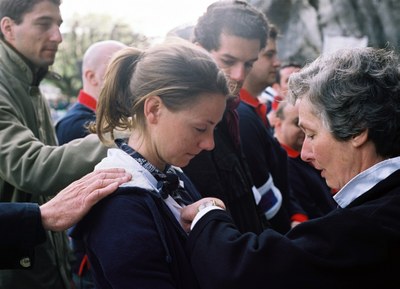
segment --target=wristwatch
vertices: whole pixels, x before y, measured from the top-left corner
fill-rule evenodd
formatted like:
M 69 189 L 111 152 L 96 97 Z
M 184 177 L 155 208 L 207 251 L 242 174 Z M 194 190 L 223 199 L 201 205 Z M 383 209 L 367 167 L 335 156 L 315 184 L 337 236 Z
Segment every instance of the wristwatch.
M 198 206 L 198 212 L 199 212 L 205 208 L 211 206 L 218 206 L 215 200 L 213 198 L 212 200 L 208 200 L 202 203 Z

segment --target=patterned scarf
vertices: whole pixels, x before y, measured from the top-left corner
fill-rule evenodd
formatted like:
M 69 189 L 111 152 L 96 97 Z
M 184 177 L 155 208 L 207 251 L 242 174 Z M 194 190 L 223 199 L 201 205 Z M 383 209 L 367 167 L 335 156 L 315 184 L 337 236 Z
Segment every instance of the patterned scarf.
M 176 172 L 171 165 L 167 165 L 164 173 L 158 169 L 152 164 L 145 159 L 141 154 L 137 152 L 132 148 L 122 139 L 116 139 L 115 142 L 118 147 L 133 158 L 144 168 L 152 174 L 157 181 L 157 188 L 160 192 L 162 198 L 167 199 L 170 195 L 179 205 L 184 206 L 193 203 L 193 200 L 189 193 L 180 185 L 180 180 Z

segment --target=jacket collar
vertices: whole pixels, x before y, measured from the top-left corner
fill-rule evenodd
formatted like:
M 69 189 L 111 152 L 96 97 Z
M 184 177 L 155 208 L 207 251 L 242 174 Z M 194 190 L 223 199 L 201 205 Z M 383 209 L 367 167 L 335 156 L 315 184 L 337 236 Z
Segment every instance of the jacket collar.
M 78 102 L 88 108 L 94 111 L 96 111 L 97 100 L 93 97 L 87 93 L 82 90 L 80 90 L 80 92 L 78 96 Z
M 246 89 L 242 88 L 241 87 L 240 94 L 240 99 L 247 104 L 255 108 L 256 108 L 262 104 L 257 100 L 259 99 L 254 98 Z
M 393 178 L 398 185 L 400 169 L 400 157 L 396 157 L 394 158 L 388 159 L 380 162 L 365 170 L 354 177 L 337 193 L 334 196 L 335 201 L 339 204 L 340 207 L 344 208 L 351 204 L 353 206 L 360 203 L 364 198 L 359 198 L 361 196 L 365 194 L 375 187 L 379 183 L 383 181 L 393 174 L 395 174 Z M 387 191 L 382 189 L 377 189 L 375 193 L 381 193 Z M 360 199 L 357 202 L 351 203 L 358 198 Z
M 32 86 L 39 86 L 40 83 L 47 74 L 48 72 L 48 67 L 44 68 L 38 68 L 29 60 L 12 46 L 8 42 L 1 38 L 0 42 L 6 51 L 10 60 L 16 64 L 18 68 L 25 72 L 28 72 L 27 76 L 28 78 L 28 83 Z
M 256 98 L 251 95 L 246 89 L 242 88 L 241 87 L 240 93 L 240 97 L 241 101 L 252 107 L 253 107 L 265 126 L 265 127 L 270 128 L 270 124 L 267 117 L 267 109 L 266 105 L 262 103 Z
M 286 151 L 288 156 L 291 158 L 295 158 L 299 157 L 300 153 L 301 152 L 296 151 L 288 146 L 281 143 L 280 144 L 285 151 Z

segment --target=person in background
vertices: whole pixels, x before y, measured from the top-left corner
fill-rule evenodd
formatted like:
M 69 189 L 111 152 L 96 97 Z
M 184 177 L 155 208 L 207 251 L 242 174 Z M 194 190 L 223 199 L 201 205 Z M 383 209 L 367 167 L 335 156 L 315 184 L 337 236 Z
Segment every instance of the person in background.
M 192 43 L 180 39 L 166 43 L 162 43 L 144 51 L 133 48 L 125 48 L 118 53 L 109 65 L 97 109 L 96 131 L 101 139 L 106 142 L 110 140 L 108 136 L 117 128 L 125 128 L 131 132 L 129 139 L 114 139 L 119 148 L 110 149 L 107 157 L 95 168 L 121 167 L 132 174 L 134 180 L 123 185 L 111 196 L 98 204 L 74 229 L 71 236 L 84 241 L 95 282 L 96 288 L 178 288 L 199 288 L 184 250 L 187 235 L 179 223 L 180 209 L 201 197 L 193 185 L 179 167 L 185 166 L 198 154 L 203 150 L 212 150 L 214 146 L 213 134 L 217 124 L 221 121 L 229 92 L 226 77 L 207 52 Z
M 193 42 L 209 52 L 219 66 L 227 75 L 232 90 L 232 94 L 227 103 L 227 107 L 222 120 L 215 132 L 215 148 L 210 151 L 204 151 L 196 156 L 183 170 L 188 175 L 203 197 L 216 197 L 223 200 L 236 225 L 241 232 L 260 232 L 268 225 L 263 212 L 257 205 L 254 195 L 260 196 L 253 183 L 248 166 L 243 154 L 240 139 L 237 109 L 239 102 L 239 91 L 258 56 L 259 51 L 265 46 L 269 28 L 267 20 L 262 12 L 244 1 L 219 1 L 210 5 L 207 10 L 199 19 L 193 31 Z
M 299 71 L 302 67 L 301 65 L 293 62 L 289 62 L 281 66 L 276 76 L 276 81 L 272 85 L 268 86 L 273 88 L 271 89 L 276 92 L 271 103 L 270 108 L 267 112 L 267 116 L 272 128 L 276 127 L 275 126 L 276 116 L 276 111 L 281 101 L 285 100 L 288 90 L 288 81 L 291 74 Z
M 99 140 L 95 133 L 62 146 L 58 146 L 52 119 L 47 101 L 41 93 L 39 86 L 44 77 L 55 77 L 49 69 L 53 62 L 62 39 L 60 27 L 63 21 L 60 12 L 60 0 L 0 0 L 0 202 L 29 202 L 43 204 L 65 187 L 93 170 L 94 166 L 106 155 L 107 148 Z M 70 252 L 68 238 L 64 232 L 47 231 L 47 241 L 35 247 L 35 266 L 30 270 L 0 270 L 0 288 L 27 289 L 39 289 L 70 288 L 71 281 L 69 260 Z
M 116 40 L 106 40 L 94 43 L 87 49 L 83 57 L 82 64 L 82 81 L 83 87 L 78 96 L 77 102 L 69 109 L 65 116 L 60 119 L 55 125 L 58 141 L 60 145 L 67 143 L 71 140 L 84 137 L 89 134 L 88 127 L 91 122 L 95 120 L 95 112 L 98 98 L 103 84 L 104 74 L 109 61 L 114 53 L 128 46 Z
M 258 113 L 262 119 L 264 124 L 268 125 L 267 121 L 265 118 L 266 113 L 268 112 L 268 108 L 266 103 L 261 100 L 261 94 L 269 87 L 277 82 L 277 76 L 281 66 L 281 62 L 278 56 L 277 40 L 279 36 L 279 32 L 276 26 L 270 24 L 266 46 L 260 53 L 258 59 L 246 80 L 244 85 L 248 84 L 246 90 L 251 96 L 255 95 L 258 101 L 253 103 L 259 104 L 258 110 L 263 110 Z M 279 91 L 274 91 L 275 95 L 279 93 Z
M 231 217 L 222 209 L 202 200 L 182 209 L 181 214 L 182 221 L 188 231 L 191 224 L 187 250 L 195 273 L 202 289 L 221 288 L 258 288 L 267 281 L 268 288 L 386 288 L 397 288 L 399 283 L 398 273 L 400 269 L 400 117 L 400 56 L 391 49 L 363 48 L 341 49 L 331 54 L 324 54 L 298 72 L 290 75 L 288 101 L 293 104 L 299 101 L 299 124 L 306 135 L 300 156 L 319 170 L 329 186 L 339 190 L 334 196 L 337 208 L 325 216 L 301 223 L 283 236 L 270 228 L 258 235 L 252 233 L 242 234 L 233 226 Z
M 90 134 L 88 127 L 91 122 L 95 121 L 96 117 L 95 113 L 97 102 L 104 80 L 104 75 L 108 64 L 113 55 L 118 51 L 128 46 L 116 40 L 106 40 L 94 43 L 87 49 L 83 57 L 82 64 L 82 77 L 83 89 L 80 91 L 77 102 L 69 109 L 65 116 L 58 121 L 55 126 L 59 144 L 61 145 L 75 139 L 84 137 Z M 94 288 L 94 284 L 92 279 L 83 245 L 80 241 L 71 240 L 71 243 L 74 257 L 71 263 L 73 279 L 76 289 L 85 289 Z
M 285 233 L 290 230 L 291 226 L 308 219 L 308 217 L 295 198 L 291 190 L 288 173 L 288 160 L 286 152 L 282 149 L 279 143 L 273 136 L 271 128 L 267 118 L 267 106 L 259 101 L 258 97 L 265 88 L 275 82 L 276 75 L 280 65 L 280 61 L 277 55 L 277 46 L 276 41 L 278 32 L 275 26 L 270 25 L 269 35 L 266 46 L 259 54 L 258 60 L 253 65 L 253 67 L 244 81 L 243 87 L 240 91 L 240 97 L 241 101 L 238 108 L 241 140 L 243 145 L 244 154 L 249 165 L 250 170 L 254 183 L 261 195 L 258 197 L 260 206 L 265 206 L 271 209 L 266 210 L 266 217 L 274 229 L 282 233 Z
M 56 196 L 46 203 L 40 206 L 34 203 L 0 203 L 0 231 L 4 233 L 0 239 L 0 269 L 28 269 L 34 266 L 34 247 L 46 240 L 45 230 L 58 231 L 63 231 L 79 221 L 90 209 L 95 204 L 101 199 L 107 196 L 114 191 L 120 185 L 130 180 L 131 176 L 122 169 L 107 169 L 90 173 L 73 183 L 58 193 Z
M 288 84 L 290 75 L 293 73 L 300 71 L 302 67 L 300 64 L 293 62 L 287 62 L 283 64 L 282 64 L 278 71 L 275 83 L 272 84 L 272 86 L 282 98 L 281 100 L 285 99 L 288 92 Z
M 276 113 L 276 119 L 274 133 L 276 138 L 287 153 L 289 158 L 288 163 L 289 180 L 292 190 L 292 192 L 309 219 L 320 217 L 325 215 L 335 208 L 336 204 L 332 197 L 332 190 L 327 185 L 324 178 L 321 177 L 320 172 L 309 163 L 302 160 L 300 154 L 305 135 L 299 125 L 299 113 L 298 108 L 299 104 L 293 105 L 289 103 L 286 100 L 279 103 Z

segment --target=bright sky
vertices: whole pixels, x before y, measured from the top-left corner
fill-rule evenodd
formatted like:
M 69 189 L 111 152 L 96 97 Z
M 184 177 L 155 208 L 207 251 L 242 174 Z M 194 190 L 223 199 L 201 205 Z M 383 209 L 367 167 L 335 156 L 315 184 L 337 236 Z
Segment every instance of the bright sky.
M 91 13 L 107 14 L 131 24 L 135 32 L 141 33 L 149 37 L 163 38 L 168 31 L 180 25 L 188 23 L 195 23 L 199 16 L 203 14 L 208 6 L 217 0 L 63 0 L 60 7 L 63 18 L 66 20 L 75 14 L 84 15 Z

